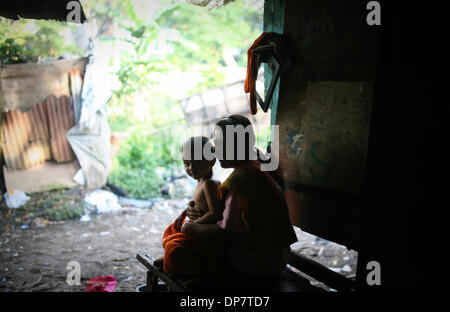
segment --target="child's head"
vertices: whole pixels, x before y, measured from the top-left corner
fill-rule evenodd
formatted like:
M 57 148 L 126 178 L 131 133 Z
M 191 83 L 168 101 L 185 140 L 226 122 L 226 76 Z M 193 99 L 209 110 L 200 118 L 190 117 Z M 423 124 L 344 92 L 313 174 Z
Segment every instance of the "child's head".
M 214 136 L 214 140 L 216 151 L 221 147 L 222 151 L 218 157 L 222 167 L 227 168 L 238 166 L 238 165 L 251 159 L 257 159 L 253 155 L 255 152 L 255 137 L 252 125 L 247 117 L 240 115 L 233 115 L 223 118 L 216 123 L 216 130 Z M 226 129 L 229 127 L 234 138 L 227 138 L 227 133 L 230 134 Z
M 211 151 L 212 144 L 207 137 L 201 136 L 196 136 L 188 139 L 183 145 L 182 149 L 182 153 L 183 163 L 187 174 L 193 178 L 197 180 L 202 179 L 209 179 L 212 177 L 213 173 L 212 169 L 215 163 L 215 158 L 208 160 L 205 156 L 204 151 L 208 149 Z

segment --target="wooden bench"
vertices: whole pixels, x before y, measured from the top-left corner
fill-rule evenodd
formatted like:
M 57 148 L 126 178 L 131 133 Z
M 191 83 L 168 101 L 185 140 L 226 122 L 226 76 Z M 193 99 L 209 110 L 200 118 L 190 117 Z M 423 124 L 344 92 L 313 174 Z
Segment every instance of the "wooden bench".
M 163 268 L 153 265 L 154 259 L 147 255 L 137 254 L 136 258 L 140 262 L 148 269 L 147 274 L 147 278 L 145 287 L 140 286 L 140 291 L 148 292 L 167 291 L 172 291 L 181 292 L 186 291 L 186 288 L 180 280 L 177 280 L 164 273 Z M 160 279 L 163 283 L 158 283 Z
M 324 290 L 311 285 L 309 280 L 293 272 L 287 268 L 283 271 L 278 281 L 265 284 L 248 284 L 244 286 L 240 283 L 236 283 L 232 285 L 205 285 L 193 278 L 174 277 L 164 273 L 163 268 L 153 265 L 154 259 L 147 255 L 141 254 L 137 254 L 136 258 L 140 262 L 148 269 L 147 274 L 147 279 L 145 285 L 138 286 L 137 291 L 144 292 L 151 292 L 172 291 L 179 292 L 198 291 L 231 290 L 250 290 L 259 289 L 277 292 L 319 292 Z

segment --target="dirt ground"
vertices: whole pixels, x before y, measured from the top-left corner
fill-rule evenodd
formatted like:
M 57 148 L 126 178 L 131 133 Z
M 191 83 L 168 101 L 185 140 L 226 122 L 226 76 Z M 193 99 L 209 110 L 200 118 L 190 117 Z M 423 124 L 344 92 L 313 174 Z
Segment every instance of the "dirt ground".
M 52 222 L 33 222 L 23 223 L 25 218 L 14 216 L 2 202 L 0 206 L 2 214 L 0 224 L 0 292 L 27 292 L 32 291 L 71 292 L 85 291 L 85 284 L 88 279 L 102 275 L 113 275 L 117 280 L 116 292 L 134 292 L 138 286 L 145 283 L 146 269 L 135 259 L 138 252 L 145 253 L 156 258 L 162 255 L 161 237 L 166 226 L 176 218 L 184 205 L 184 201 L 176 200 L 167 200 L 164 205 L 159 205 L 147 209 L 131 207 L 123 207 L 119 212 L 91 215 L 90 222 L 83 222 L 78 219 Z M 291 246 L 293 251 L 308 256 L 330 268 L 351 278 L 355 277 L 357 253 L 344 247 L 315 237 L 296 228 L 298 242 Z M 66 266 L 72 261 L 79 262 L 81 270 L 81 285 L 70 286 L 66 282 L 67 272 Z M 322 284 L 314 281 L 312 283 L 325 288 Z

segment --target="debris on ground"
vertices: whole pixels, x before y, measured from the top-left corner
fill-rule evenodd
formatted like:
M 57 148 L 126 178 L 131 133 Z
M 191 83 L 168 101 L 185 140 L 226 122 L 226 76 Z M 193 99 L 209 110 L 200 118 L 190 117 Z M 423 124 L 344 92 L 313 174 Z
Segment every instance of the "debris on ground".
M 80 220 L 82 222 L 87 222 L 91 221 L 91 219 L 88 213 L 87 213 L 81 217 Z
M 119 203 L 117 195 L 109 191 L 100 189 L 89 192 L 84 199 L 86 203 L 96 208 L 96 212 L 99 213 L 111 212 L 120 210 L 122 208 Z
M 124 197 L 119 197 L 119 201 L 120 205 L 138 208 L 150 208 L 158 201 L 165 200 L 161 198 L 154 198 L 149 200 L 133 199 L 128 198 Z
M 33 220 L 33 224 L 37 227 L 44 227 L 48 225 L 49 221 L 46 219 L 42 217 L 38 217 Z
M 114 292 L 115 286 L 116 288 L 117 281 L 115 277 L 111 275 L 105 275 L 103 276 L 99 276 L 89 279 L 86 283 L 86 292 Z
M 24 205 L 30 198 L 30 197 L 26 195 L 23 191 L 19 190 L 10 190 L 4 194 L 5 201 L 8 208 L 15 209 L 20 207 Z

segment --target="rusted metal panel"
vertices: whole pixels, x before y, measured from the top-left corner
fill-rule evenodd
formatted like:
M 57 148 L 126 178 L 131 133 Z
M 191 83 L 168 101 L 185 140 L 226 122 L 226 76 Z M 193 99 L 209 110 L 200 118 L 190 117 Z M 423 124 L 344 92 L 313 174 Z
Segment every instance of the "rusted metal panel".
M 45 160 L 51 160 L 51 152 L 49 143 L 49 139 L 48 118 L 46 108 L 44 102 L 34 105 L 29 114 L 31 118 L 31 124 L 34 128 L 33 134 L 35 141 L 39 142 L 40 147 L 44 150 Z
M 4 114 L 4 123 L 2 126 L 2 148 L 6 165 L 8 170 L 21 170 L 33 167 L 46 161 L 52 159 L 58 162 L 72 161 L 75 157 L 64 134 L 74 125 L 74 120 L 73 111 L 70 104 L 70 99 L 66 96 L 62 96 L 58 99 L 54 96 L 50 96 L 47 101 L 36 104 L 29 111 L 24 113 L 18 110 L 10 111 Z
M 37 103 L 30 111 L 23 113 L 17 110 L 5 113 L 4 118 L 3 133 L 2 148 L 6 164 L 9 170 L 26 169 L 32 167 L 45 161 L 51 159 L 47 122 L 47 114 L 43 103 Z
M 68 141 L 65 135 L 68 130 L 74 125 L 74 118 L 69 99 L 67 96 L 62 96 L 58 98 L 53 95 L 47 99 L 46 104 L 49 122 L 50 144 L 53 159 L 57 162 L 65 162 L 73 160 L 75 157 Z

